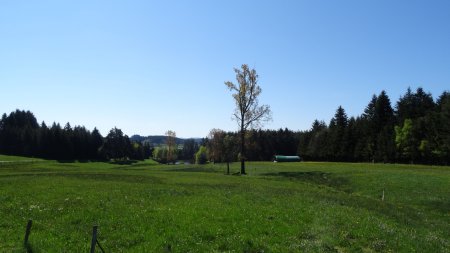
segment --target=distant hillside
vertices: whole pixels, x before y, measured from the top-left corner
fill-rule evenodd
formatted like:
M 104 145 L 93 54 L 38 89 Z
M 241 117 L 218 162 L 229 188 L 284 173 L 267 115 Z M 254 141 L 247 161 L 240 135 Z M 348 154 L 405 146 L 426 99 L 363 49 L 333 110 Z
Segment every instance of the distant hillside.
M 158 145 L 165 144 L 166 142 L 166 136 L 158 135 L 150 136 L 146 136 L 134 135 L 129 138 L 133 141 L 145 142 L 149 142 L 154 145 Z M 193 139 L 198 143 L 200 143 L 202 139 L 200 138 L 187 138 L 187 139 L 183 138 L 176 138 L 176 143 L 179 144 L 184 144 L 184 141 L 188 139 L 192 139 Z

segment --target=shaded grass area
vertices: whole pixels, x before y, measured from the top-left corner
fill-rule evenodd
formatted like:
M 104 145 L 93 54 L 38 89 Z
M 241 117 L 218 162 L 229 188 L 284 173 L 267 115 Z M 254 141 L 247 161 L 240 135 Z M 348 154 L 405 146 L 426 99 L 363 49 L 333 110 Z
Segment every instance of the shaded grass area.
M 352 190 L 347 188 L 349 185 L 348 179 L 344 177 L 338 177 L 331 173 L 324 172 L 320 171 L 304 171 L 300 172 L 274 172 L 261 174 L 265 176 L 276 177 L 284 177 L 290 179 L 294 179 L 312 183 L 319 184 L 331 187 L 338 189 L 343 189 L 348 191 Z
M 160 165 L 150 161 L 127 164 L 95 163 L 59 163 L 50 160 L 38 163 L 0 164 L 0 252 L 27 252 L 22 244 L 27 220 L 33 218 L 33 228 L 30 237 L 30 246 L 33 252 L 88 252 L 90 244 L 90 235 L 93 225 L 99 225 L 99 242 L 109 252 L 355 252 L 448 252 L 450 233 L 449 201 L 450 191 L 450 169 L 446 167 L 329 163 L 248 163 L 248 176 L 230 176 L 224 175 L 226 165 Z M 238 164 L 232 164 L 233 172 L 238 171 Z M 385 201 L 380 201 L 383 189 L 385 193 Z

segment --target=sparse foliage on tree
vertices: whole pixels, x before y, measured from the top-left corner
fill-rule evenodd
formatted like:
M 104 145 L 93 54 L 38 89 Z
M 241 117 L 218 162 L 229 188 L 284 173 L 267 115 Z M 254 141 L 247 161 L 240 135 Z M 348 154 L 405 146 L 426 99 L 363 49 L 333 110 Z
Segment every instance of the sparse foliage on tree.
M 175 163 L 175 161 L 177 158 L 177 152 L 176 135 L 175 131 L 169 130 L 165 133 L 166 135 L 167 154 L 167 163 Z
M 207 141 L 208 146 L 207 151 L 208 149 L 209 159 L 215 163 L 220 162 L 227 162 L 227 174 L 230 174 L 229 166 L 232 161 L 234 161 L 237 156 L 236 147 L 236 140 L 235 136 L 231 133 L 227 133 L 220 129 L 212 129 L 208 136 L 208 143 Z
M 222 155 L 223 159 L 227 164 L 227 173 L 229 176 L 230 172 L 230 163 L 235 160 L 236 156 L 237 156 L 236 151 L 236 138 L 232 135 L 228 135 L 230 134 L 226 135 L 225 136 L 223 140 L 223 151 Z
M 208 136 L 208 145 L 209 159 L 214 163 L 218 162 L 222 162 L 222 158 L 224 151 L 224 141 L 223 141 L 226 134 L 223 130 L 213 128 L 210 132 Z
M 204 164 L 208 161 L 207 152 L 207 148 L 204 146 L 200 146 L 199 149 L 195 155 L 195 158 L 196 164 Z
M 246 64 L 242 64 L 241 69 L 235 68 L 237 84 L 229 81 L 225 82 L 225 84 L 230 91 L 234 92 L 232 96 L 235 102 L 235 106 L 234 118 L 237 122 L 240 132 L 240 150 L 241 170 L 241 174 L 246 174 L 245 169 L 246 152 L 245 151 L 245 139 L 246 131 L 250 128 L 256 128 L 261 126 L 265 122 L 271 120 L 271 111 L 269 105 L 259 105 L 259 97 L 262 91 L 262 90 L 258 84 L 258 75 L 254 69 L 250 69 Z

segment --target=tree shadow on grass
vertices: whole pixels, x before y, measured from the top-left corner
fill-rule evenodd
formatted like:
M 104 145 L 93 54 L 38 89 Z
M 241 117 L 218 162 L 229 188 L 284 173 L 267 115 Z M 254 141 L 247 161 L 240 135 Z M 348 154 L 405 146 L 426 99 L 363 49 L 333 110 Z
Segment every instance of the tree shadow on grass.
M 74 163 L 77 161 L 75 160 L 57 160 L 58 163 Z
M 450 209 L 450 202 L 442 200 L 443 201 L 435 200 L 429 200 L 427 201 L 422 201 L 421 204 L 426 208 L 430 210 L 434 210 L 442 213 L 443 214 L 447 214 L 447 213 Z
M 83 159 L 73 160 L 75 159 L 72 159 L 68 160 L 57 160 L 58 163 L 63 163 L 67 164 L 70 163 L 74 163 L 78 162 L 81 163 L 98 162 L 106 162 L 106 160 L 98 160 L 92 159 L 94 160 Z
M 407 205 L 402 205 L 394 203 L 384 202 L 380 199 L 376 199 L 365 196 L 357 195 L 353 195 L 352 187 L 349 179 L 337 176 L 335 174 L 318 171 L 312 171 L 310 172 L 289 172 L 267 173 L 262 175 L 284 178 L 291 180 L 296 180 L 331 187 L 343 193 L 330 194 L 328 193 L 323 194 L 321 193 L 319 198 L 323 201 L 333 202 L 337 204 L 354 208 L 363 208 L 372 212 L 376 212 L 382 215 L 390 217 L 403 224 L 406 224 L 414 226 L 420 224 L 423 218 L 413 206 Z M 437 211 L 441 208 L 446 208 L 446 206 L 440 206 L 441 203 L 435 203 Z
M 329 173 L 318 171 L 311 171 L 309 172 L 288 172 L 266 173 L 261 175 L 266 176 L 272 176 L 290 179 L 291 180 L 296 180 L 318 184 L 327 186 L 332 187 L 345 192 L 351 192 L 352 190 L 348 179 L 341 177 L 337 177 L 331 173 Z
M 130 165 L 134 164 L 138 162 L 138 160 L 115 160 L 117 161 L 113 161 L 109 162 L 110 164 L 123 165 Z
M 107 181 L 119 182 L 138 183 L 144 183 L 159 184 L 164 181 L 160 178 L 156 177 L 147 175 L 130 175 L 124 174 L 102 173 L 94 173 L 96 172 L 91 173 L 77 172 L 73 173 L 55 172 L 41 172 L 39 173 L 28 173 L 14 174 L 0 175 L 0 178 L 17 177 L 60 177 L 77 179 L 84 180 Z
M 27 243 L 24 245 L 25 251 L 27 253 L 33 253 L 33 249 L 29 243 Z
M 188 167 L 186 168 L 179 168 L 167 170 L 167 171 L 174 172 L 199 172 L 214 173 L 218 173 L 218 171 L 210 168 L 196 167 Z
M 58 163 L 62 163 L 67 164 L 79 162 L 79 163 L 98 162 L 103 162 L 116 165 L 131 165 L 139 162 L 139 160 L 114 160 L 110 161 L 106 160 L 85 160 L 87 159 L 75 160 L 71 159 L 69 160 L 57 160 Z

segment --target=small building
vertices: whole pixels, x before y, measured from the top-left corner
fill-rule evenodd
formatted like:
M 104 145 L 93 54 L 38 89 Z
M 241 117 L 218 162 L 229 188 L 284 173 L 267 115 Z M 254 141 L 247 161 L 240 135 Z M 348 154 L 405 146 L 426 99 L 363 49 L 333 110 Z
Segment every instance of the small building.
M 298 156 L 287 156 L 279 155 L 275 155 L 273 159 L 274 162 L 300 162 L 301 160 L 302 159 Z

